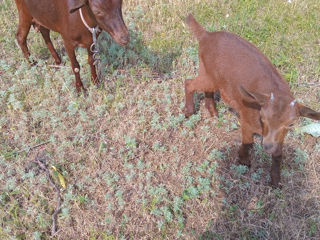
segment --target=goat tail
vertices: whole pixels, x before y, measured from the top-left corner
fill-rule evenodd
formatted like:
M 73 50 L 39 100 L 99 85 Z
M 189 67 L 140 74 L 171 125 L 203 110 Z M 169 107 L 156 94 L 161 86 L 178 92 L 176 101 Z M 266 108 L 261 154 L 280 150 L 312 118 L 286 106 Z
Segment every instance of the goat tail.
M 186 21 L 187 24 L 191 30 L 191 32 L 195 35 L 199 42 L 206 31 L 196 20 L 192 14 L 191 13 L 187 16 Z

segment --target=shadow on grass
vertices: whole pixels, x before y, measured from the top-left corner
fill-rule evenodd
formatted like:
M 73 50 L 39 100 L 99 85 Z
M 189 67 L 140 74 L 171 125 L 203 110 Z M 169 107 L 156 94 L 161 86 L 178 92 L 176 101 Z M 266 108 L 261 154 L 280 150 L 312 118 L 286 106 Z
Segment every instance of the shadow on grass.
M 251 152 L 252 166 L 248 169 L 237 164 L 237 154 L 239 146 L 233 146 L 219 150 L 227 156 L 224 160 L 220 162 L 218 172 L 220 176 L 221 189 L 225 192 L 225 200 L 218 218 L 212 220 L 206 231 L 199 234 L 199 239 L 204 240 L 219 239 L 319 239 L 320 235 L 317 223 L 320 210 L 317 196 L 311 193 L 315 190 L 306 177 L 305 163 L 297 161 L 295 148 L 285 146 L 281 181 L 282 185 L 282 189 L 275 189 L 269 186 L 270 179 L 271 159 L 261 151 L 261 146 L 256 144 L 254 151 Z
M 160 52 L 158 52 L 151 50 L 144 44 L 141 33 L 137 31 L 130 31 L 130 41 L 128 45 L 124 47 L 122 47 L 115 43 L 112 39 L 107 33 L 103 32 L 99 37 L 99 44 L 101 61 L 103 66 L 107 66 L 106 68 L 102 67 L 102 73 L 104 76 L 106 71 L 112 71 L 115 69 L 128 69 L 134 66 L 144 67 L 148 67 L 151 71 L 160 75 L 167 74 L 171 73 L 173 69 L 173 62 L 177 57 L 181 55 L 181 49 L 164 49 Z

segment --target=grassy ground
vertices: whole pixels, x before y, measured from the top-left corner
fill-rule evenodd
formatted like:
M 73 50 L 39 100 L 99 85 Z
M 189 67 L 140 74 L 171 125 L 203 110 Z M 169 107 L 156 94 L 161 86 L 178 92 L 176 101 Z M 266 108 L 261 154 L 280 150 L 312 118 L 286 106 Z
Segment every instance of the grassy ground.
M 106 35 L 101 37 L 102 61 L 106 65 L 104 86 L 100 89 L 91 86 L 85 51 L 78 49 L 77 54 L 81 67 L 82 79 L 89 92 L 88 98 L 76 97 L 73 76 L 60 36 L 52 32 L 53 42 L 65 63 L 59 69 L 51 67 L 53 61 L 40 36 L 31 30 L 28 41 L 32 57 L 38 61 L 37 65 L 29 67 L 14 39 L 18 19 L 14 1 L 0 0 L 0 228 L 0 239 L 320 239 L 320 140 L 307 135 L 301 135 L 294 131 L 288 135 L 284 149 L 285 158 L 282 168 L 282 189 L 273 189 L 268 186 L 270 165 L 270 157 L 263 152 L 258 140 L 252 155 L 253 164 L 250 169 L 236 165 L 240 136 L 238 121 L 223 102 L 219 102 L 219 118 L 210 118 L 204 108 L 201 94 L 197 95 L 198 113 L 188 119 L 183 117 L 184 96 L 183 81 L 197 74 L 197 44 L 184 24 L 184 17 L 191 11 L 208 30 L 226 30 L 236 33 L 252 42 L 269 57 L 290 84 L 292 90 L 300 101 L 319 111 L 320 91 L 319 87 L 320 63 L 320 5 L 317 0 L 292 0 L 292 4 L 284 0 L 243 0 L 239 1 L 183 0 L 124 0 L 124 18 L 131 32 L 131 44 L 124 48 L 115 45 Z M 51 238 L 52 215 L 57 205 L 56 193 L 45 173 L 37 164 L 37 159 L 48 165 L 54 181 L 61 189 L 62 209 L 57 218 L 58 232 Z M 60 184 L 58 171 L 67 183 L 66 190 Z M 301 120 L 299 126 L 307 124 L 310 120 Z M 50 167 L 55 165 L 57 172 Z

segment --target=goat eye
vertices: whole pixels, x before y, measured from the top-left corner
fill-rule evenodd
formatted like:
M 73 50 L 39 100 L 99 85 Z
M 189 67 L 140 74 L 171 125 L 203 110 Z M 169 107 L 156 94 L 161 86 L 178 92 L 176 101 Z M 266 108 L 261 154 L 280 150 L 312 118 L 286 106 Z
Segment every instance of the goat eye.
M 288 125 L 288 128 L 293 128 L 295 124 L 293 123 L 292 123 Z

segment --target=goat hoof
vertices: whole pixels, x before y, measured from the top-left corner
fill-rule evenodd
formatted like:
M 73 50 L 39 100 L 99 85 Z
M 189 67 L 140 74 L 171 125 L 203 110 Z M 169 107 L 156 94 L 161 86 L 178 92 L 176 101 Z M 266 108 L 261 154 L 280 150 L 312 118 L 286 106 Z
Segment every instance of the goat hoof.
M 282 185 L 280 184 L 278 183 L 280 182 L 272 182 L 272 181 L 269 183 L 272 188 L 275 189 L 282 189 Z
M 31 60 L 30 63 L 31 66 L 36 66 L 38 62 L 34 60 Z
M 83 88 L 83 95 L 86 99 L 88 97 L 88 93 L 87 89 Z
M 216 117 L 214 116 L 218 117 L 218 112 L 217 111 L 213 111 L 209 110 L 210 116 L 212 117 Z
M 83 95 L 86 99 L 88 97 L 88 93 L 87 89 L 83 88 L 81 92 L 81 88 L 80 90 L 77 90 L 77 97 L 80 97 L 83 93 Z
M 243 165 L 248 167 L 249 169 L 251 167 L 251 163 L 250 160 L 246 159 L 239 159 L 238 162 L 240 165 Z
M 57 60 L 55 60 L 55 64 L 57 65 L 61 65 L 62 61 L 59 59 Z
M 100 88 L 102 84 L 102 81 L 96 80 L 94 83 L 94 85 L 98 88 Z
M 191 110 L 191 111 L 186 108 L 185 108 L 183 112 L 184 112 L 185 117 L 188 118 L 195 113 L 194 112 L 194 111 Z

